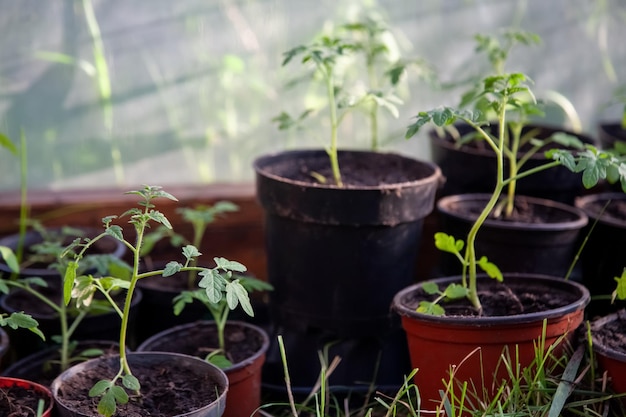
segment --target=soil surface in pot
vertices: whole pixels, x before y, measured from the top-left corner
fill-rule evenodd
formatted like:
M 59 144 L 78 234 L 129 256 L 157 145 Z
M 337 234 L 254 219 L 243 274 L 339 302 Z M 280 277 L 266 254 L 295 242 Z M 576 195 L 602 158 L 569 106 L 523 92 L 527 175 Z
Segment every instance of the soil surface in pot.
M 46 401 L 43 410 L 47 409 L 50 403 L 50 398 L 45 398 L 39 393 L 33 390 L 14 385 L 10 387 L 0 387 L 0 415 L 8 417 L 36 417 L 36 413 L 38 406 L 39 400 L 43 398 Z
M 520 283 L 514 286 L 506 284 L 506 273 L 503 283 L 493 280 L 478 280 L 478 293 L 483 309 L 481 316 L 488 317 L 495 317 L 534 313 L 562 307 L 577 301 L 579 297 L 575 294 L 571 294 L 560 291 L 552 291 L 548 286 L 532 281 Z M 477 312 L 465 297 L 457 300 L 440 303 L 446 312 L 446 316 L 479 316 Z M 419 302 L 424 300 L 433 301 L 437 295 L 428 295 L 421 288 L 409 297 L 404 300 L 409 308 L 417 308 Z
M 615 320 L 609 321 L 604 324 L 593 332 L 594 337 L 599 343 L 599 344 L 618 352 L 626 354 L 626 310 L 622 310 L 618 313 L 619 318 Z
M 183 372 L 179 372 L 166 365 L 153 365 L 136 364 L 132 366 L 133 375 L 141 382 L 141 395 L 139 396 L 132 392 L 128 392 L 130 399 L 128 403 L 117 407 L 116 417 L 136 417 L 140 416 L 163 417 L 169 417 L 190 412 L 203 407 L 213 402 L 217 399 L 215 382 L 210 375 L 190 377 Z M 88 392 L 97 381 L 104 379 L 111 379 L 117 371 L 103 361 L 92 368 L 79 373 L 63 384 L 58 393 L 64 404 L 85 415 L 96 415 L 96 410 L 98 398 L 90 398 Z
M 521 196 L 517 196 L 515 200 L 514 210 L 510 216 L 504 216 L 503 212 L 499 213 L 497 207 L 489 214 L 489 219 L 506 222 L 516 223 L 539 224 L 543 224 L 567 222 L 575 220 L 575 217 L 570 213 L 562 210 L 557 207 L 535 204 L 527 200 Z M 466 201 L 459 203 L 450 205 L 449 209 L 457 213 L 465 213 L 477 218 L 481 213 L 485 205 L 487 200 L 476 200 L 474 201 Z
M 171 340 L 164 337 L 159 343 L 160 346 L 166 346 L 168 351 L 185 354 L 198 357 L 204 359 L 207 355 L 216 350 L 218 345 L 217 328 L 212 325 L 203 325 L 188 330 L 184 335 L 180 333 L 170 336 Z M 231 324 L 227 324 L 224 334 L 226 353 L 226 357 L 234 364 L 238 363 L 250 358 L 260 350 L 263 344 L 263 341 L 255 330 L 247 327 L 243 327 Z
M 343 183 L 346 188 L 355 187 L 372 187 L 384 185 L 398 184 L 415 181 L 432 175 L 432 169 L 429 165 L 418 164 L 413 161 L 399 155 L 389 154 L 363 153 L 348 153 L 339 154 L 339 164 Z M 324 153 L 320 158 L 298 158 L 286 159 L 280 163 L 264 168 L 265 172 L 282 177 L 312 185 L 327 186 L 333 186 L 333 174 L 327 157 Z M 312 173 L 318 174 L 327 179 L 327 183 L 323 184 L 316 180 Z

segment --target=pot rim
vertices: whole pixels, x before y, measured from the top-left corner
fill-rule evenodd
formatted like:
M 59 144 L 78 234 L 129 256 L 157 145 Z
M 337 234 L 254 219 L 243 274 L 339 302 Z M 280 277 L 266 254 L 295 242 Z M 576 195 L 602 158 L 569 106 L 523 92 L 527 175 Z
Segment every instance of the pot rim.
M 265 330 L 254 324 L 239 320 L 228 320 L 225 326 L 240 326 L 252 329 L 261 337 L 262 343 L 259 349 L 251 356 L 243 360 L 223 369 L 226 373 L 235 371 L 245 367 L 256 361 L 259 357 L 265 354 L 269 348 L 270 341 L 269 336 Z M 197 326 L 206 327 L 216 327 L 215 321 L 210 320 L 199 320 L 194 322 L 177 325 L 164 330 L 153 335 L 145 340 L 136 348 L 136 352 L 155 352 L 151 350 L 146 350 L 150 344 L 163 337 L 166 337 Z
M 383 156 L 387 155 L 401 158 L 407 161 L 422 165 L 429 168 L 431 172 L 425 177 L 415 180 L 392 184 L 384 184 L 373 186 L 352 186 L 341 188 L 333 184 L 317 184 L 294 180 L 268 172 L 267 173 L 266 167 L 271 164 L 271 161 L 278 158 L 285 159 L 297 155 L 317 155 L 321 156 L 326 154 L 325 150 L 313 148 L 309 149 L 303 149 L 288 150 L 265 154 L 258 157 L 253 161 L 253 168 L 257 175 L 261 175 L 275 181 L 283 182 L 287 181 L 296 185 L 306 188 L 336 189 L 345 192 L 380 190 L 384 192 L 394 190 L 399 190 L 432 183 L 443 182 L 443 175 L 438 165 L 430 161 L 422 160 L 396 152 L 379 152 L 363 150 L 338 150 L 339 155 L 343 154 L 370 155 L 374 154 Z
M 576 217 L 575 220 L 552 223 L 540 223 L 512 222 L 496 220 L 490 218 L 486 219 L 484 224 L 491 228 L 511 230 L 520 229 L 527 229 L 531 224 L 533 229 L 538 231 L 565 230 L 574 230 L 581 229 L 588 224 L 589 218 L 585 212 L 580 208 L 567 204 L 552 200 L 541 198 L 522 195 L 517 195 L 516 199 L 520 198 L 534 205 L 540 205 L 554 208 L 561 211 L 569 213 Z M 443 196 L 437 201 L 436 206 L 438 211 L 452 217 L 455 217 L 472 223 L 476 220 L 476 216 L 472 216 L 456 211 L 448 210 L 444 205 L 456 202 L 461 202 L 471 200 L 488 200 L 492 194 L 484 193 L 462 193 Z
M 622 309 L 620 310 L 606 315 L 591 322 L 591 326 L 592 346 L 594 351 L 606 357 L 622 362 L 626 362 L 626 352 L 621 352 L 612 348 L 605 344 L 601 343 L 596 336 L 596 332 L 600 330 L 605 325 L 610 322 L 617 320 L 621 318 L 626 318 L 626 309 Z
M 228 379 L 224 371 L 218 367 L 203 360 L 193 356 L 170 352 L 131 352 L 127 354 L 130 362 L 132 357 L 143 356 L 169 356 L 170 358 L 174 357 L 195 362 L 198 367 L 203 366 L 207 368 L 212 368 L 212 371 L 216 377 L 216 384 L 223 389 L 217 398 L 212 402 L 202 407 L 177 416 L 194 415 L 198 412 L 214 406 L 214 404 L 224 404 L 227 396 L 229 385 Z M 112 360 L 119 358 L 119 354 L 108 357 L 100 357 L 88 360 L 77 364 L 69 368 L 54 379 L 50 387 L 54 399 L 60 406 L 67 407 L 63 402 L 59 400 L 57 393 L 59 390 L 63 379 L 68 377 L 72 373 L 79 372 L 80 369 L 101 360 Z M 169 359 L 164 359 L 165 363 Z
M 626 194 L 618 192 L 603 192 L 599 193 L 595 193 L 577 197 L 574 202 L 575 207 L 580 209 L 587 214 L 588 217 L 602 223 L 621 228 L 626 228 L 626 221 L 619 221 L 615 219 L 604 216 L 599 213 L 589 209 L 589 205 L 596 202 L 607 202 L 610 200 L 626 201 Z
M 43 385 L 36 382 L 21 378 L 0 375 L 0 381 L 7 381 L 22 386 L 27 385 L 48 398 L 48 406 L 44 410 L 42 415 L 45 417 L 50 416 L 55 403 L 53 395 L 51 389 Z
M 524 273 L 505 273 L 504 283 L 512 279 L 527 280 L 531 279 L 539 281 L 557 283 L 560 288 L 570 287 L 570 292 L 579 293 L 579 298 L 575 301 L 562 307 L 551 309 L 541 312 L 527 313 L 514 315 L 489 317 L 479 316 L 435 316 L 417 312 L 413 309 L 408 307 L 404 302 L 405 297 L 419 289 L 426 282 L 434 282 L 440 284 L 445 284 L 455 281 L 461 282 L 461 276 L 442 277 L 428 280 L 411 285 L 399 291 L 392 300 L 392 308 L 399 315 L 425 322 L 436 324 L 451 324 L 470 327 L 504 326 L 516 323 L 530 323 L 562 316 L 585 308 L 590 300 L 590 292 L 584 285 L 558 277 L 540 274 Z M 491 280 L 486 274 L 478 274 L 478 280 Z

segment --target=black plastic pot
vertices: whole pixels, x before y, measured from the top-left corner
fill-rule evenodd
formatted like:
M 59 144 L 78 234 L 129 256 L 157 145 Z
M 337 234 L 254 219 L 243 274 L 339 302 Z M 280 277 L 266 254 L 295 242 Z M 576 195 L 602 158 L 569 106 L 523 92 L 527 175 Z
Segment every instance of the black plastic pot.
M 41 384 L 48 387 L 54 379 L 58 376 L 60 367 L 50 363 L 53 361 L 58 361 L 60 357 L 59 346 L 52 346 L 29 355 L 13 363 L 4 370 L 0 375 L 29 380 Z M 119 353 L 119 343 L 113 341 L 97 340 L 84 340 L 78 342 L 73 354 L 74 359 L 81 352 L 87 349 L 100 349 L 106 354 Z
M 228 389 L 228 380 L 225 374 L 217 367 L 201 359 L 191 356 L 168 352 L 136 352 L 128 354 L 128 359 L 131 369 L 140 367 L 148 369 L 160 367 L 167 368 L 161 379 L 162 384 L 168 384 L 168 376 L 172 374 L 180 374 L 185 376 L 189 381 L 199 377 L 205 383 L 205 389 L 215 389 L 217 394 L 216 400 L 195 410 L 176 415 L 176 417 L 219 417 L 223 415 Z M 87 390 L 99 379 L 112 377 L 119 367 L 119 357 L 115 356 L 93 359 L 76 365 L 61 374 L 53 381 L 51 388 L 59 417 L 89 417 L 93 415 L 98 415 L 95 409 L 97 402 L 91 401 L 86 393 L 80 398 L 67 398 L 69 393 L 63 388 L 75 378 L 82 378 L 82 374 L 87 370 L 96 368 L 106 370 L 88 385 Z M 71 405 L 74 401 L 84 398 L 90 401 L 93 405 L 93 411 L 89 414 L 78 413 Z M 167 401 L 172 401 L 172 397 L 146 399 L 146 404 L 152 404 Z
M 398 343 L 399 320 L 391 315 L 389 306 L 396 291 L 414 281 L 424 218 L 433 211 L 435 195 L 442 179 L 440 171 L 436 165 L 395 154 L 358 151 L 339 152 L 339 162 L 347 185 L 343 188 L 309 181 L 310 172 L 325 172 L 329 165 L 327 152 L 320 150 L 298 150 L 263 156 L 255 161 L 257 197 L 265 212 L 265 235 L 269 282 L 275 287 L 270 293 L 271 343 L 264 370 L 264 383 L 282 385 L 283 373 L 276 340 L 280 334 L 286 342 L 289 365 L 300 368 L 292 374 L 293 389 L 310 390 L 319 372 L 318 351 L 328 345 L 343 358 L 330 383 L 353 388 L 357 379 L 373 381 L 371 369 L 380 359 L 389 366 L 381 368 L 381 383 L 402 384 L 405 367 L 395 365 L 408 359 L 403 342 Z M 375 171 L 382 166 L 382 177 L 365 180 L 366 185 L 351 185 L 347 179 L 355 172 L 366 174 Z M 402 182 L 387 181 L 399 175 Z
M 617 299 L 613 305 L 606 297 L 612 293 L 616 286 L 615 277 L 620 277 L 626 265 L 626 202 L 626 193 L 610 193 L 606 192 L 584 196 L 577 199 L 575 204 L 589 216 L 589 223 L 581 235 L 581 245 L 586 237 L 586 242 L 581 254 L 582 274 L 582 283 L 589 289 L 592 296 L 592 301 L 588 308 L 588 312 L 591 317 L 598 315 L 604 315 L 622 308 L 626 307 L 626 302 Z M 594 299 L 598 296 L 605 296 L 601 299 Z
M 479 232 L 475 245 L 477 257 L 485 256 L 504 272 L 534 273 L 561 277 L 565 277 L 574 259 L 579 246 L 578 237 L 588 221 L 587 215 L 581 210 L 569 205 L 550 200 L 521 196 L 516 196 L 516 204 L 530 205 L 547 219 L 548 223 L 513 222 L 490 218 L 486 220 Z M 465 240 L 470 229 L 477 217 L 475 213 L 483 208 L 491 196 L 487 194 L 461 194 L 443 197 L 438 201 L 437 206 L 440 215 L 441 231 L 460 239 Z M 462 272 L 461 263 L 452 254 L 442 253 L 436 275 L 456 275 Z M 569 279 L 580 279 L 576 275 Z
M 598 140 L 601 147 L 606 150 L 614 148 L 617 142 L 626 142 L 626 129 L 622 128 L 621 123 L 617 122 L 602 122 L 598 124 Z
M 58 315 L 51 308 L 46 313 L 39 309 L 43 304 L 40 300 L 20 289 L 0 297 L 0 309 L 7 313 L 22 311 L 32 315 L 39 323 L 39 328 L 46 336 L 46 342 L 33 333 L 20 329 L 15 331 L 11 329 L 7 330 L 11 338 L 11 362 L 16 361 L 41 350 L 54 346 L 51 337 L 61 333 L 60 321 Z M 115 312 L 109 311 L 104 313 L 94 314 L 88 314 L 80 323 L 73 334 L 72 340 L 94 340 L 94 339 L 115 341 L 119 339 L 121 320 Z M 138 307 L 142 297 L 141 291 L 136 287 L 132 304 L 129 325 L 129 337 L 128 344 L 133 347 L 137 344 L 134 335 L 135 323 Z M 61 300 L 61 294 L 58 289 L 50 288 L 51 292 L 47 295 L 54 299 Z M 25 301 L 36 303 L 37 307 L 30 309 L 24 303 Z M 72 317 L 67 318 L 71 326 Z
M 19 277 L 40 277 L 52 283 L 59 282 L 52 279 L 59 279 L 61 278 L 57 270 L 51 268 L 49 264 L 41 263 L 35 263 L 24 267 L 20 270 Z M 118 240 L 112 237 L 107 236 L 95 243 L 95 250 L 99 253 L 109 255 L 119 259 L 126 253 L 126 246 Z M 28 248 L 33 245 L 42 243 L 43 239 L 39 232 L 35 231 L 28 231 L 25 236 L 24 245 L 26 254 L 28 254 Z M 14 252 L 18 248 L 19 234 L 11 234 L 0 239 L 0 245 L 10 247 Z M 7 265 L 0 259 L 0 272 L 6 275 L 10 275 L 11 271 Z M 83 228 L 84 236 L 95 236 L 101 232 L 95 229 Z M 51 229 L 50 232 L 55 233 L 60 233 L 60 229 Z M 69 238 L 64 244 L 70 244 L 72 239 Z
M 1 328 L 0 329 L 0 370 L 4 369 L 7 361 L 6 360 L 6 356 L 9 350 L 9 337 L 7 332 Z
M 495 154 L 484 141 L 471 143 L 458 147 L 451 135 L 447 132 L 442 134 L 436 129 L 429 132 L 432 159 L 441 169 L 446 181 L 440 193 L 442 196 L 466 193 L 488 193 L 492 191 L 495 185 L 497 167 Z M 571 204 L 574 200 L 583 190 L 581 178 L 582 174 L 574 173 L 561 165 L 532 175 L 517 181 L 517 194 L 549 199 Z M 595 140 L 590 136 L 552 127 L 534 124 L 526 127 L 525 131 L 532 129 L 538 129 L 537 138 L 546 138 L 557 132 L 563 132 L 577 137 L 585 143 L 595 144 Z M 547 163 L 544 153 L 540 150 L 525 164 L 523 171 Z M 461 136 L 474 132 L 473 128 L 464 124 L 454 125 Z M 492 132 L 497 130 L 497 124 L 492 124 L 490 128 Z
M 341 336 L 371 335 L 378 329 L 387 330 L 389 323 L 389 304 L 396 291 L 414 280 L 414 273 L 423 220 L 433 209 L 436 190 L 441 180 L 440 170 L 436 165 L 393 154 L 381 154 L 370 152 L 340 152 L 340 166 L 347 168 L 351 162 L 367 167 L 382 164 L 385 159 L 393 161 L 395 168 L 407 174 L 412 180 L 399 184 L 339 188 L 308 183 L 289 178 L 305 167 L 312 171 L 319 171 L 329 162 L 325 151 L 314 151 L 292 151 L 261 157 L 255 161 L 257 196 L 265 212 L 265 233 L 268 264 L 268 278 L 274 289 L 270 294 L 272 317 L 275 323 L 286 328 L 305 331 L 310 328 L 330 330 Z

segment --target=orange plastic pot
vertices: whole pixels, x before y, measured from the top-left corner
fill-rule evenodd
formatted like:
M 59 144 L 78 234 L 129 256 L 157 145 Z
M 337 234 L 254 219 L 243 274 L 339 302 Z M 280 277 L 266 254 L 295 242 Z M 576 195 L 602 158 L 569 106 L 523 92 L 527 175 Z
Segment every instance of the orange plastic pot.
M 446 392 L 446 385 L 450 380 L 450 371 L 454 371 L 453 388 L 458 389 L 459 383 L 466 381 L 478 390 L 486 388 L 488 393 L 507 375 L 501 357 L 507 348 L 511 359 L 524 367 L 530 365 L 535 356 L 535 347 L 542 335 L 543 323 L 546 318 L 545 348 L 555 343 L 562 335 L 574 336 L 574 331 L 583 320 L 584 308 L 590 300 L 589 292 L 583 285 L 558 278 L 526 274 L 505 274 L 505 282 L 514 292 L 529 285 L 531 281 L 550 294 L 560 291 L 572 294 L 575 301 L 565 306 L 543 312 L 494 317 L 460 316 L 432 316 L 415 312 L 417 306 L 416 293 L 422 284 L 416 284 L 399 291 L 393 301 L 393 308 L 401 317 L 403 327 L 406 332 L 412 367 L 418 369 L 413 380 L 419 389 L 423 410 L 434 410 L 441 401 L 440 389 Z M 434 280 L 442 289 L 451 282 L 460 282 L 460 277 L 448 277 Z M 556 354 L 566 345 L 562 343 L 556 349 Z M 490 279 L 480 276 L 479 289 L 481 280 Z
M 615 350 L 603 343 L 596 337 L 598 332 L 606 325 L 617 320 L 625 320 L 624 313 L 624 309 L 623 310 L 610 314 L 593 321 L 591 328 L 593 346 L 593 350 L 597 359 L 599 367 L 602 371 L 605 371 L 610 379 L 612 390 L 617 393 L 626 393 L 626 353 Z
M 0 388 L 5 389 L 13 387 L 17 387 L 36 392 L 38 397 L 44 400 L 44 407 L 42 417 L 51 417 L 54 404 L 52 394 L 50 389 L 40 384 L 27 380 L 17 378 L 5 377 L 0 377 Z M 33 410 L 37 410 L 36 406 Z

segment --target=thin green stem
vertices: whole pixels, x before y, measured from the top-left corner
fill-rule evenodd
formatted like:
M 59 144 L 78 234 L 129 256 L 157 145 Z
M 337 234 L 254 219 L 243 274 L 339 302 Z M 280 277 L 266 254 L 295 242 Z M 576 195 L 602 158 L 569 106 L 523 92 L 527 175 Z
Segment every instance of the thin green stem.
M 328 68 L 324 68 L 327 92 L 329 99 L 330 122 L 331 126 L 331 138 L 329 147 L 327 151 L 330 159 L 331 167 L 336 186 L 343 187 L 343 184 L 339 167 L 338 157 L 337 140 L 338 121 L 337 114 L 337 109 L 334 88 L 334 80 L 332 72 Z
M 24 248 L 28 214 L 27 197 L 27 147 L 25 135 L 23 130 L 21 130 L 20 137 L 20 201 L 19 224 L 19 234 L 16 252 L 16 256 L 18 265 L 21 265 L 24 255 Z

